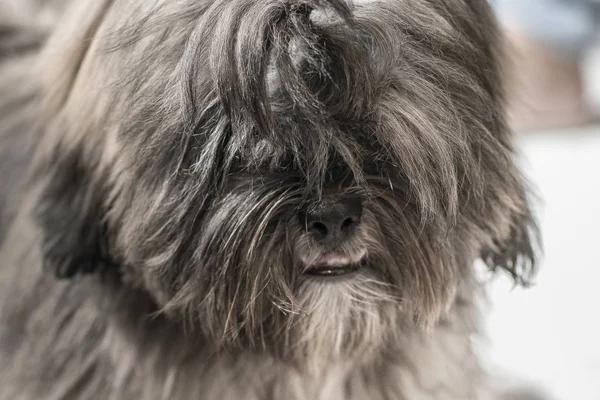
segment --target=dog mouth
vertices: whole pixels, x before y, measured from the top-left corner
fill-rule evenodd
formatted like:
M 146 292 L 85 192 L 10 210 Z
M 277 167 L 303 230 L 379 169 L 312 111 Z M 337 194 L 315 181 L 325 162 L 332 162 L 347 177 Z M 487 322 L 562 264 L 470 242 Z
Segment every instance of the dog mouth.
M 345 254 L 337 252 L 332 252 L 330 253 L 326 253 L 318 257 L 315 261 L 308 265 L 304 271 L 304 275 L 319 277 L 333 277 L 351 274 L 361 269 L 366 263 L 364 251 L 359 257 L 351 257 Z

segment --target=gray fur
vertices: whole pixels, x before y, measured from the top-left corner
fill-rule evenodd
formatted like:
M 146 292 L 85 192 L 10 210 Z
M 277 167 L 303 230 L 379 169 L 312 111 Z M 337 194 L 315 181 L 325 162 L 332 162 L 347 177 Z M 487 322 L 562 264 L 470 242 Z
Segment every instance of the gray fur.
M 62 15 L 63 2 L 46 2 L 61 17 L 42 23 L 35 15 L 21 23 L 0 21 L 0 73 L 0 169 L 3 185 L 0 236 L 0 398 L 5 399 L 488 399 L 492 394 L 473 347 L 479 323 L 477 304 L 482 292 L 472 264 L 480 258 L 492 269 L 507 272 L 524 285 L 533 277 L 535 230 L 522 177 L 514 165 L 511 137 L 504 121 L 498 38 L 492 14 L 485 0 L 399 0 L 350 5 L 338 0 L 150 0 L 78 0 Z M 332 282 L 304 276 L 305 262 L 325 251 L 303 227 L 302 211 L 349 196 L 360 199 L 364 210 L 357 234 L 340 249 L 348 254 L 366 254 L 364 268 L 354 277 Z

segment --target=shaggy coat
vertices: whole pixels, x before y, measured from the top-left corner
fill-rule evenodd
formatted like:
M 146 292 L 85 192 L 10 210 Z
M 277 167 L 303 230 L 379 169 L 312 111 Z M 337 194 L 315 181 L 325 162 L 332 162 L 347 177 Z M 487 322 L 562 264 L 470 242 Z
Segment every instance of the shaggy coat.
M 476 278 L 476 263 L 508 273 L 521 285 L 533 274 L 535 229 L 522 176 L 515 166 L 511 136 L 504 121 L 498 34 L 486 0 L 383 0 L 352 5 L 341 0 L 80 0 L 39 2 L 22 0 L 24 12 L 7 15 L 7 3 L 0 2 L 0 230 L 0 399 L 220 399 L 485 400 L 494 396 L 477 356 L 478 303 L 484 286 Z M 308 222 L 324 210 L 353 210 L 351 233 L 342 241 L 323 241 L 324 226 Z M 354 273 L 337 278 L 312 275 L 327 254 L 345 256 Z

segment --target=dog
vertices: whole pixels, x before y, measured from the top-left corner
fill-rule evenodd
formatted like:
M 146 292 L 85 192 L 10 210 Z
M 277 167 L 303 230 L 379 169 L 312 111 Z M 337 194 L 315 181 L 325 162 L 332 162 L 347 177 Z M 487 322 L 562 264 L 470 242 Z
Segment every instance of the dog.
M 384 0 L 353 4 L 338 0 L 52 0 L 45 2 L 22 1 L 36 11 L 0 20 L 0 168 L 1 176 L 0 399 L 492 399 L 496 395 L 477 351 L 484 286 L 476 272 L 476 264 L 507 273 L 519 284 L 527 285 L 534 276 L 538 237 L 525 180 L 516 165 L 512 137 L 504 117 L 500 37 L 492 11 L 486 0 Z

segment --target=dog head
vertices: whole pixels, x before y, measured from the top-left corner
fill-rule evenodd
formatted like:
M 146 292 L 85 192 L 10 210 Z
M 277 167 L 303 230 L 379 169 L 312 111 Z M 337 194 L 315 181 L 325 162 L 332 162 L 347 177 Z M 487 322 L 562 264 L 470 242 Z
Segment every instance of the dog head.
M 507 270 L 519 283 L 527 280 L 534 264 L 530 236 L 533 226 L 522 178 L 515 166 L 510 136 L 504 121 L 496 32 L 487 1 L 417 1 L 375 2 L 352 6 L 337 0 L 239 0 L 162 2 L 108 0 L 78 3 L 49 43 L 45 77 L 48 127 L 37 165 L 45 190 L 38 207 L 47 267 L 63 278 L 105 267 L 120 271 L 124 287 L 141 286 L 161 310 L 177 320 L 187 321 L 206 339 L 227 348 L 264 349 L 289 357 L 337 357 L 375 350 L 396 339 L 404 327 L 426 326 L 438 320 L 453 302 L 460 287 L 472 281 L 474 260 L 483 259 L 491 268 Z

